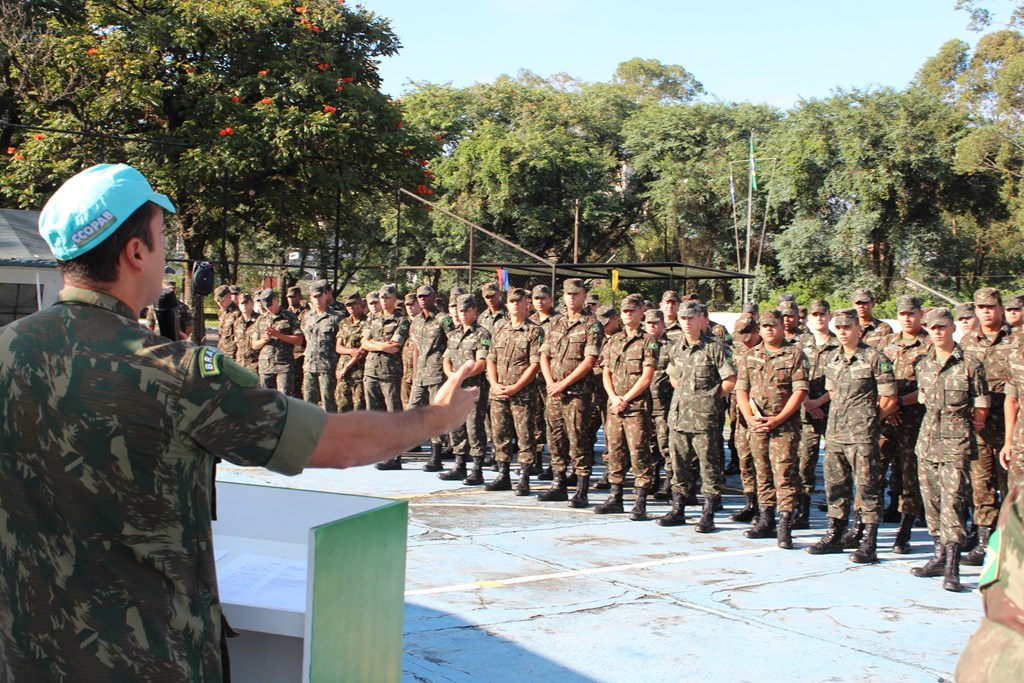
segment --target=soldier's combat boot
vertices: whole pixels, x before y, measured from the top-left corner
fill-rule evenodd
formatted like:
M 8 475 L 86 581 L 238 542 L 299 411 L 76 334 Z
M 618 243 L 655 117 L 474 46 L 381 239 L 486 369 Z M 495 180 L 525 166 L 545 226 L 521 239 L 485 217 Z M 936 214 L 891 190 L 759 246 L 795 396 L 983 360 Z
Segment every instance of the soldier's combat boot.
M 826 533 L 814 544 L 806 548 L 807 553 L 814 555 L 843 553 L 843 547 L 842 538 L 847 527 L 846 521 L 829 517 Z
M 694 530 L 696 533 L 709 533 L 715 530 L 714 517 L 715 506 L 718 496 L 711 497 L 705 497 L 701 516 Z
M 579 475 L 578 478 L 576 492 L 569 502 L 569 506 L 575 508 L 585 508 L 589 506 L 588 494 L 590 486 L 590 476 Z
M 934 577 L 943 576 L 946 562 L 946 547 L 943 545 L 938 537 L 933 537 L 934 547 L 934 553 L 932 558 L 923 565 L 914 567 L 910 570 L 912 575 L 918 577 Z
M 911 551 L 910 540 L 911 534 L 915 519 L 915 515 L 904 513 L 899 526 L 892 549 L 892 552 L 899 554 L 909 554 Z
M 568 500 L 565 470 L 554 472 L 551 488 L 546 491 L 542 492 L 537 496 L 538 500 L 547 502 L 560 501 L 566 501 Z
M 606 500 L 595 508 L 594 512 L 598 514 L 624 513 L 624 510 L 622 498 L 623 494 L 623 486 L 620 484 L 610 484 L 610 493 Z
M 857 510 L 855 514 L 854 523 L 843 535 L 842 542 L 844 549 L 854 549 L 858 548 L 863 538 L 865 526 L 862 520 L 861 510 Z
M 443 468 L 442 463 L 441 443 L 437 443 L 431 442 L 431 453 L 427 462 L 423 466 L 423 471 L 431 472 L 435 472 L 439 471 Z
M 672 508 L 668 513 L 658 518 L 656 523 L 661 526 L 676 526 L 685 524 L 684 506 L 685 500 L 685 494 L 672 490 L 671 494 L 672 502 Z
M 977 544 L 961 561 L 962 564 L 970 566 L 981 566 L 984 561 L 987 546 L 992 530 L 992 526 L 978 526 L 978 539 Z
M 745 507 L 730 515 L 730 520 L 738 522 L 748 522 L 754 519 L 758 512 L 758 499 L 756 493 L 745 493 Z
M 798 498 L 798 508 L 792 522 L 792 529 L 799 530 L 810 529 L 809 519 L 811 500 L 810 494 L 801 494 Z
M 883 523 L 893 523 L 901 521 L 898 502 L 899 502 L 899 494 L 890 487 L 890 498 L 889 503 L 885 509 L 883 515 Z
M 654 495 L 660 488 L 662 483 L 662 479 L 660 474 L 660 470 L 655 469 L 653 478 L 651 482 L 646 489 L 648 495 Z
M 762 509 L 756 523 L 744 532 L 744 536 L 751 539 L 768 538 L 776 536 L 775 506 L 769 506 Z
M 877 539 L 878 523 L 872 524 L 865 524 L 863 539 L 859 547 L 851 554 L 850 558 L 851 562 L 862 564 L 877 562 Z
M 402 470 L 402 460 L 401 456 L 395 456 L 395 457 L 375 465 L 376 469 L 381 470 Z
M 531 466 L 529 473 L 532 476 L 539 476 L 545 471 L 542 464 L 543 454 L 543 449 L 539 449 L 535 454 L 534 460 Z
M 508 491 L 512 490 L 512 486 L 510 474 L 510 463 L 507 461 L 497 463 L 499 467 L 499 472 L 498 476 L 484 487 L 486 491 Z
M 608 479 L 608 474 L 607 469 L 604 473 L 594 485 L 595 490 L 610 490 L 611 485 Z
M 445 481 L 462 480 L 466 478 L 467 472 L 465 458 L 463 455 L 458 455 L 453 468 L 445 471 L 438 474 L 438 478 Z
M 633 490 L 636 498 L 634 505 L 629 514 L 629 519 L 633 521 L 643 521 L 648 519 L 646 509 L 647 503 L 648 489 L 638 487 Z
M 685 502 L 687 506 L 696 506 L 700 504 L 697 495 L 697 485 L 695 481 L 690 487 L 687 492 L 687 496 Z
M 961 588 L 959 577 L 959 569 L 961 558 L 961 553 L 959 544 L 955 543 L 948 543 L 945 548 L 946 555 L 945 560 L 945 566 L 943 588 L 948 591 L 955 592 L 960 592 Z
M 520 471 L 520 475 L 514 491 L 516 496 L 527 496 L 530 492 L 530 475 L 533 468 L 529 465 L 522 465 Z
M 734 451 L 731 451 L 734 453 L 730 460 L 728 465 L 723 471 L 723 476 L 729 476 L 736 475 L 740 474 L 739 460 Z
M 672 499 L 671 478 L 666 472 L 666 475 L 662 482 L 661 488 L 656 491 L 654 495 L 655 500 L 662 501 L 666 501 Z
M 566 485 L 570 487 L 578 485 L 578 477 L 574 469 L 567 469 L 566 478 Z
M 792 511 L 781 511 L 779 515 L 777 537 L 777 546 L 784 549 L 793 549 L 792 537 L 793 515 Z
M 483 461 L 483 457 L 474 457 L 472 470 L 469 474 L 463 481 L 464 485 L 474 486 L 484 484 L 483 474 L 482 476 Z
M 537 476 L 538 480 L 543 481 L 552 481 L 554 477 L 554 473 L 552 467 L 549 465 L 548 467 L 544 468 L 542 472 Z

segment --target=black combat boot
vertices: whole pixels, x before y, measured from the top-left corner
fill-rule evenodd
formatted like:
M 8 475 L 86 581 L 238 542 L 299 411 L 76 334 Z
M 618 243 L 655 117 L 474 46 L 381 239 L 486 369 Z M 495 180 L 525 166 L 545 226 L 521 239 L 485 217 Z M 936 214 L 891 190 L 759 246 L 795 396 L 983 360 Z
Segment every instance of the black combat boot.
M 535 456 L 529 472 L 530 475 L 539 477 L 544 471 L 542 462 L 543 456 L 543 449 L 538 449 Z
M 482 476 L 483 461 L 483 457 L 474 457 L 472 470 L 469 474 L 463 481 L 464 485 L 474 486 L 484 484 L 483 474 Z
M 809 519 L 811 500 L 810 494 L 801 494 L 797 501 L 798 509 L 792 521 L 792 529 L 799 530 L 805 530 L 810 528 Z
M 945 548 L 946 555 L 943 588 L 948 591 L 955 592 L 960 592 L 961 588 L 959 577 L 959 568 L 961 557 L 960 545 L 956 543 L 948 543 Z
M 739 460 L 734 451 L 733 450 L 733 455 L 730 459 L 728 466 L 723 470 L 723 476 L 729 476 L 736 475 L 740 474 Z
M 911 551 L 910 540 L 911 534 L 915 519 L 915 515 L 904 513 L 899 526 L 892 549 L 892 552 L 899 554 L 909 554 Z
M 883 513 L 883 517 L 882 521 L 885 523 L 893 523 L 901 521 L 901 516 L 899 510 L 899 494 L 890 487 L 890 500 Z
M 938 537 L 933 537 L 934 547 L 934 553 L 932 558 L 923 565 L 911 568 L 911 575 L 924 578 L 943 576 L 946 562 L 946 547 L 943 545 Z
M 992 530 L 992 526 L 978 526 L 978 539 L 977 544 L 961 561 L 962 564 L 970 566 L 981 566 L 984 561 L 987 546 Z
M 551 487 L 546 491 L 542 492 L 537 496 L 538 500 L 547 502 L 560 501 L 568 501 L 566 478 L 564 470 L 553 473 L 553 478 Z
M 646 491 L 648 495 L 653 495 L 660 489 L 662 482 L 660 471 L 656 469 L 653 476 L 651 483 L 646 487 Z
M 698 533 L 709 533 L 715 531 L 714 514 L 716 504 L 718 500 L 718 496 L 705 496 L 701 517 L 695 527 L 694 531 Z
M 439 471 L 443 468 L 442 463 L 441 443 L 431 442 L 431 453 L 427 461 L 423 466 L 423 471 L 431 472 L 435 472 Z
M 594 485 L 595 490 L 608 490 L 612 487 L 608 479 L 608 474 L 607 469 L 604 473 Z
M 521 465 L 519 478 L 514 491 L 516 496 L 526 496 L 530 494 L 530 475 L 532 471 L 532 465 Z
M 775 506 L 769 506 L 762 509 L 758 518 L 755 524 L 744 532 L 744 536 L 751 539 L 768 538 L 776 536 Z
M 690 487 L 687 492 L 687 496 L 685 502 L 687 506 L 696 506 L 700 504 L 699 500 L 697 496 L 697 485 L 695 481 Z
M 499 475 L 484 487 L 486 491 L 508 491 L 512 490 L 512 486 L 510 474 L 510 464 L 508 461 L 498 462 L 499 471 Z
M 648 519 L 646 508 L 647 504 L 648 490 L 645 488 L 636 487 L 634 493 L 636 498 L 635 503 L 629 514 L 629 519 L 633 521 L 643 521 Z
M 466 478 L 467 474 L 466 461 L 464 455 L 458 455 L 456 458 L 454 467 L 438 474 L 438 478 L 445 481 L 462 480 Z
M 865 524 L 863 539 L 859 547 L 850 555 L 850 561 L 861 564 L 877 562 L 877 539 L 878 523 Z
M 661 488 L 657 490 L 654 495 L 654 500 L 663 501 L 671 500 L 672 496 L 671 482 L 671 478 L 666 472 L 666 475 L 662 482 Z
M 571 470 L 567 468 L 566 481 L 566 485 L 570 487 L 578 485 L 578 477 L 573 467 Z
M 623 496 L 623 486 L 620 484 L 610 484 L 610 493 L 606 500 L 595 508 L 594 511 L 597 514 L 623 513 L 624 511 L 622 496 Z
M 577 487 L 574 495 L 569 502 L 569 506 L 575 508 L 585 508 L 589 506 L 588 494 L 590 486 L 590 476 L 579 475 L 577 481 Z
M 842 538 L 847 527 L 847 520 L 841 520 L 829 517 L 826 533 L 814 544 L 806 548 L 807 553 L 814 555 L 843 553 L 843 547 Z
M 792 539 L 793 513 L 790 511 L 781 511 L 779 515 L 777 537 L 777 546 L 784 549 L 793 549 Z
M 668 513 L 657 519 L 656 523 L 661 526 L 676 526 L 685 524 L 684 506 L 685 500 L 685 494 L 672 490 L 671 494 L 672 504 L 672 508 Z
M 401 456 L 396 456 L 383 462 L 378 463 L 374 466 L 379 470 L 402 470 L 402 460 Z
M 860 510 L 856 510 L 853 525 L 843 534 L 842 543 L 844 549 L 854 549 L 858 548 L 863 538 L 865 525 L 862 520 L 862 515 Z
M 757 516 L 758 510 L 758 499 L 756 493 L 745 493 L 745 507 L 730 515 L 730 520 L 738 522 L 748 522 L 752 520 Z
M 554 478 L 554 473 L 551 466 L 549 465 L 537 476 L 538 480 L 543 481 L 552 481 Z

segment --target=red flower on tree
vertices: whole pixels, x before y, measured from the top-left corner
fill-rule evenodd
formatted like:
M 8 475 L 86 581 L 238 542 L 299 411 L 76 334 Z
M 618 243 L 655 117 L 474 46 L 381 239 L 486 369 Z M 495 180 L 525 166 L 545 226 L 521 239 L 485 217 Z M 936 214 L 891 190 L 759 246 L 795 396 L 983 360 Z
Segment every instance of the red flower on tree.
M 342 83 L 351 83 L 354 81 L 354 77 L 348 76 L 349 77 L 344 77 L 341 79 Z
M 37 133 L 32 137 L 37 140 L 43 140 L 47 137 L 42 133 Z
M 424 178 L 430 178 L 432 175 L 431 171 L 427 170 L 423 173 Z
M 22 161 L 24 160 L 24 156 L 20 154 L 15 154 L 12 158 L 16 161 Z
M 88 56 L 89 55 L 96 55 L 98 52 L 97 48 L 93 47 L 90 47 L 87 51 Z
M 315 33 L 319 33 L 321 29 L 320 28 L 319 26 L 315 25 L 312 26 L 312 31 Z
M 234 134 L 234 132 L 233 128 L 229 127 L 222 129 L 219 131 L 219 135 L 223 137 L 225 136 L 229 136 Z
M 404 123 L 403 121 L 399 121 L 395 123 L 395 127 L 396 129 L 400 129 L 404 127 Z
M 17 149 L 14 147 L 8 147 L 6 151 L 7 155 L 13 155 L 17 153 Z
M 325 105 L 323 109 L 324 112 L 329 114 L 333 114 L 336 112 L 336 108 L 333 106 L 329 105 Z
M 418 184 L 420 185 L 417 185 L 417 189 L 418 193 L 422 194 L 426 194 L 427 193 L 427 189 L 426 185 L 422 184 Z
M 428 165 L 428 161 L 424 159 L 425 160 L 420 160 L 420 162 L 421 166 L 425 167 Z
M 259 102 L 259 104 L 264 105 L 269 105 L 273 103 L 272 99 L 268 97 L 263 97 Z
M 301 14 L 302 14 L 306 13 L 307 9 L 305 6 L 300 5 L 295 7 L 295 12 Z
M 265 69 L 259 71 L 259 75 L 262 77 L 266 77 L 269 73 L 269 70 Z
M 322 71 L 326 71 L 328 69 L 330 65 L 327 63 L 319 63 L 317 66 L 318 69 Z
M 343 86 L 339 85 L 336 87 L 336 91 L 341 91 L 343 90 Z
M 235 95 L 231 97 L 232 102 L 235 103 L 239 103 L 241 99 L 238 95 Z

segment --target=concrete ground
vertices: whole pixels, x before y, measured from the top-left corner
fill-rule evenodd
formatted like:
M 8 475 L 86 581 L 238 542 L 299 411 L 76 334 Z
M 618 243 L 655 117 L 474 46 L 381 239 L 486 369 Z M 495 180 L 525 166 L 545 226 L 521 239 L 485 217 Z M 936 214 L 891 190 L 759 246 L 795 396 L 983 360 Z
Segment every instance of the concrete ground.
M 932 546 L 925 529 L 914 529 L 912 556 L 889 553 L 896 526 L 884 525 L 879 535 L 880 564 L 855 566 L 845 555 L 812 556 L 802 551 L 823 533 L 826 515 L 813 506 L 811 530 L 794 532 L 795 550 L 780 550 L 773 540 L 749 540 L 741 532 L 749 525 L 728 521 L 728 513 L 742 506 L 738 477 L 727 478 L 731 487 L 715 533 L 700 535 L 692 530 L 700 509 L 692 507 L 686 527 L 662 528 L 652 518 L 667 511 L 668 503 L 651 503 L 652 522 L 632 522 L 624 515 L 601 516 L 555 503 L 443 481 L 419 469 L 426 456 L 410 455 L 402 471 L 381 472 L 371 467 L 344 471 L 313 470 L 293 478 L 222 464 L 218 477 L 222 480 L 409 500 L 410 511 L 403 681 L 452 682 L 571 681 L 575 682 L 694 681 L 951 681 L 959 654 L 983 614 L 976 588 L 979 568 L 962 568 L 963 593 L 944 592 L 940 579 L 913 578 L 908 569 L 930 557 Z M 606 491 L 591 493 L 592 504 L 604 500 Z M 548 485 L 535 482 L 534 494 Z

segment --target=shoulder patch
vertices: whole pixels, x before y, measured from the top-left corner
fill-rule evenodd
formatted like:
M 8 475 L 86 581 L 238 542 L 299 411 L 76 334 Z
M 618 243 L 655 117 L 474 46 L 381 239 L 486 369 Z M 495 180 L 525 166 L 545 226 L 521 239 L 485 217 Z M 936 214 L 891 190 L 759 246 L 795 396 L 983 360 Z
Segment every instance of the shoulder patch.
M 592 326 L 591 329 L 594 333 L 602 334 L 604 330 L 603 328 L 600 324 L 595 322 Z
M 660 346 L 658 342 L 655 340 L 653 340 L 649 342 L 648 347 L 649 349 L 657 351 L 658 350 Z
M 893 365 L 889 360 L 884 360 L 880 365 L 881 372 L 886 373 L 893 373 Z
M 221 375 L 221 362 L 224 357 L 222 352 L 214 347 L 204 346 L 199 356 L 199 369 L 200 375 L 204 378 Z
M 483 347 L 490 347 L 491 343 L 491 341 L 489 337 L 482 337 L 480 342 Z

